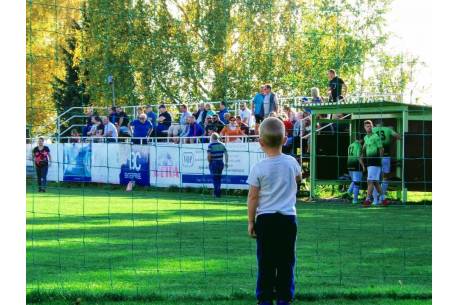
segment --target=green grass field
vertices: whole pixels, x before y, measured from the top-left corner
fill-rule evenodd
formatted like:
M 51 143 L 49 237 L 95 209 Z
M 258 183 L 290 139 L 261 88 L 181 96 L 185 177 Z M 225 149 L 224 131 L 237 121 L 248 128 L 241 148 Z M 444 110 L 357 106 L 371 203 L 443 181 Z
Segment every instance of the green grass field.
M 229 196 L 217 201 L 206 195 L 190 193 L 149 191 L 137 190 L 129 194 L 116 189 L 97 187 L 63 187 L 51 189 L 46 193 L 37 193 L 29 184 L 27 194 L 27 302 L 52 305 L 73 304 L 77 298 L 81 298 L 81 304 L 237 304 L 253 304 L 256 273 L 255 241 L 246 236 L 246 209 L 244 197 Z M 297 204 L 299 232 L 297 246 L 296 285 L 297 304 L 431 304 L 431 205 L 413 205 L 366 209 L 348 204 L 317 202 Z

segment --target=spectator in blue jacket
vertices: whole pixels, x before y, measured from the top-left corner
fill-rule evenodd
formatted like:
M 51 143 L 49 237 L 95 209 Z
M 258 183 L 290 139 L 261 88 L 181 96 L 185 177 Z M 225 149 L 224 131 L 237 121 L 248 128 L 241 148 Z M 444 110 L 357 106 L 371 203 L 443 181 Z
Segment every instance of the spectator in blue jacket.
M 153 113 L 153 109 L 152 105 L 147 105 L 146 110 L 147 120 L 151 122 L 154 129 L 156 128 L 157 124 L 157 115 L 154 111 Z
M 197 138 L 194 137 L 199 137 L 203 135 L 204 131 L 202 127 L 196 121 L 195 117 L 194 116 L 191 116 L 187 117 L 187 123 L 185 131 L 185 143 L 197 143 Z
M 221 102 L 220 105 L 219 117 L 221 121 L 225 124 L 228 124 L 228 122 L 225 117 L 225 114 L 229 112 L 226 107 L 226 103 L 225 102 Z
M 135 120 L 129 123 L 129 128 L 132 138 L 133 136 L 132 143 L 135 144 L 142 144 L 147 143 L 147 141 L 153 129 L 153 126 L 151 122 L 147 120 L 147 118 L 146 114 L 140 114 L 138 119 Z
M 262 121 L 263 121 L 264 117 L 263 108 L 265 95 L 264 94 L 265 90 L 265 86 L 263 84 L 260 88 L 260 92 L 256 94 L 252 100 L 252 113 L 254 114 L 255 120 L 255 133 L 258 134 L 259 126 Z

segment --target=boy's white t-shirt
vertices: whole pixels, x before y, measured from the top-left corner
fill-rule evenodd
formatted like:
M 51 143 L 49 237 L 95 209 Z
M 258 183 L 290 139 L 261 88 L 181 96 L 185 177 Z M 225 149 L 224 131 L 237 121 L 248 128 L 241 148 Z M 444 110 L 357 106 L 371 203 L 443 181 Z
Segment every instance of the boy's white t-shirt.
M 297 187 L 295 178 L 301 174 L 301 168 L 297 161 L 291 156 L 282 154 L 274 157 L 269 157 L 258 162 L 253 166 L 247 180 L 248 184 L 260 188 L 259 195 L 259 204 L 256 211 L 256 216 L 262 214 L 278 212 L 285 215 L 296 215 L 296 207 L 295 209 Z

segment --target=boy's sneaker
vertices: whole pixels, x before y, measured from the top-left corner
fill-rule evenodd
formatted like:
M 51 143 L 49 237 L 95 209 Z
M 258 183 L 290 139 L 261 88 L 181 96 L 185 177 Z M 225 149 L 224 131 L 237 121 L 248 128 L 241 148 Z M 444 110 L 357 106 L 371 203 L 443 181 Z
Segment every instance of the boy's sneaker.
M 365 207 L 369 207 L 372 203 L 371 200 L 367 199 L 363 202 L 363 206 Z

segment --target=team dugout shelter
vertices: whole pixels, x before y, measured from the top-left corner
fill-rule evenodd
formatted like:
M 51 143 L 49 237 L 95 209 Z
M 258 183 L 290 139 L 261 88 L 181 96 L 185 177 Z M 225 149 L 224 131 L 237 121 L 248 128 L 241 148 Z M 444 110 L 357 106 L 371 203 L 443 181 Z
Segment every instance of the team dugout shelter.
M 407 201 L 407 191 L 414 191 L 431 192 L 432 184 L 432 107 L 428 105 L 407 104 L 393 101 L 377 100 L 367 100 L 354 103 L 345 102 L 316 104 L 308 107 L 312 115 L 310 146 L 310 154 L 304 157 L 309 161 L 310 181 L 310 197 L 315 198 L 319 185 L 344 185 L 348 171 L 347 166 L 347 152 L 349 144 L 354 141 L 358 134 L 362 139 L 365 134 L 363 123 L 366 120 L 373 120 L 374 126 L 379 125 L 390 127 L 401 136 L 400 140 L 393 139 L 390 152 L 391 160 L 391 172 L 389 182 L 389 190 L 397 191 L 398 200 L 404 203 Z M 363 175 L 364 184 L 366 175 Z

